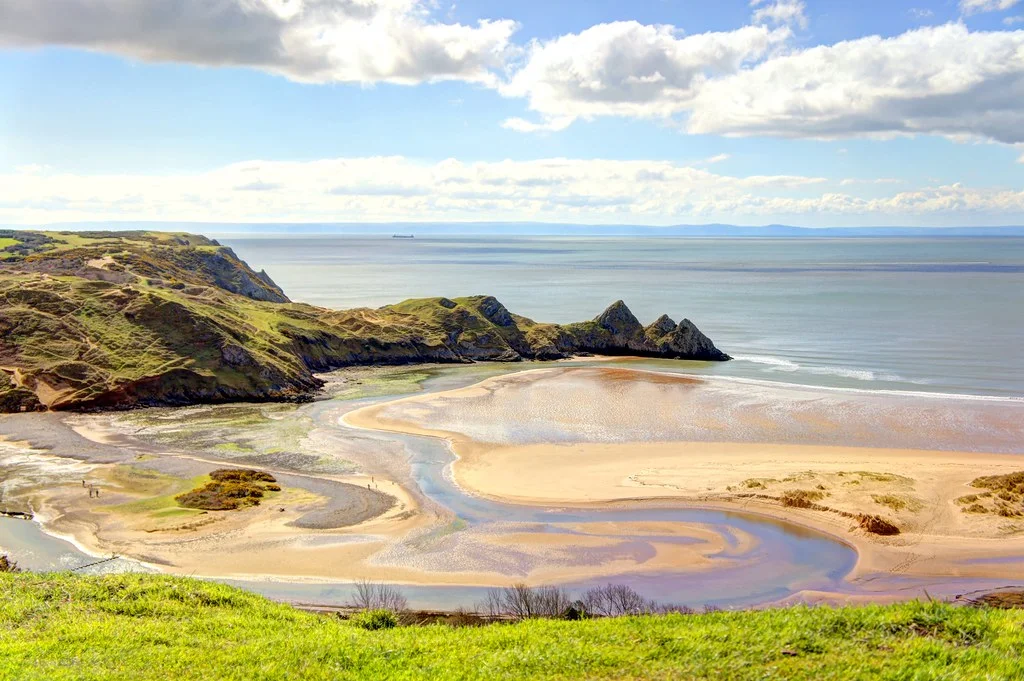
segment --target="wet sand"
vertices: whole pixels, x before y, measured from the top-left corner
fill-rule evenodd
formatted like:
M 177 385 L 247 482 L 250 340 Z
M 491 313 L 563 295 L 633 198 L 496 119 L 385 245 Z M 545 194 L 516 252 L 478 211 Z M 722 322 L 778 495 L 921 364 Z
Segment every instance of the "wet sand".
M 768 589 L 826 583 L 845 574 L 854 559 L 847 548 L 821 538 L 820 531 L 859 551 L 854 581 L 901 575 L 1008 578 L 1021 573 L 1021 535 L 1006 519 L 965 515 L 950 499 L 972 491 L 964 485 L 978 475 L 1017 470 L 1017 458 L 996 452 L 1020 441 L 1014 408 L 980 402 L 938 408 L 930 402 L 859 398 L 802 388 L 784 392 L 618 368 L 581 368 L 569 365 L 507 374 L 444 392 L 423 393 L 359 409 L 350 403 L 327 401 L 310 405 L 231 405 L 93 415 L 24 415 L 0 420 L 0 433 L 20 434 L 36 448 L 17 460 L 20 479 L 32 482 L 17 495 L 36 510 L 47 531 L 70 538 L 96 556 L 117 552 L 169 572 L 239 580 L 332 583 L 366 578 L 401 584 L 480 586 L 587 582 L 648 575 L 654 596 L 681 575 L 698 574 L 721 589 L 751 571 L 772 574 Z M 272 471 L 285 490 L 261 506 L 238 512 L 198 515 L 159 501 L 188 489 L 197 477 L 226 464 Z M 804 574 L 792 539 L 768 538 L 754 525 L 747 534 L 721 514 L 709 524 L 674 512 L 681 508 L 743 511 L 785 522 L 783 535 L 807 527 L 821 555 L 803 562 L 830 566 Z M 783 507 L 774 499 L 790 488 L 813 490 L 825 488 L 820 503 L 844 512 L 875 512 L 898 521 L 904 533 L 883 540 L 851 529 L 851 520 L 835 513 Z M 403 441 L 405 433 L 448 439 L 457 455 L 454 480 L 465 490 L 499 504 L 467 524 L 479 510 L 436 489 L 438 481 L 413 470 L 428 463 L 440 475 L 448 457 L 438 440 Z M 903 444 L 977 442 L 991 454 L 878 446 L 891 438 Z M 87 499 L 80 485 L 81 474 L 103 486 L 102 501 Z M 907 506 L 898 512 L 879 504 L 872 497 L 896 497 Z M 72 468 L 23 468 L 69 461 Z M 737 442 L 715 441 L 724 433 L 736 436 Z M 458 384 L 452 373 L 440 385 Z M 480 374 L 467 372 L 463 386 Z
M 627 574 L 680 574 L 739 564 L 757 545 L 757 539 L 694 523 L 580 522 L 562 525 L 488 521 L 468 526 L 424 495 L 411 475 L 406 451 L 392 439 L 361 436 L 357 431 L 332 428 L 349 405 L 326 403 L 294 408 L 271 405 L 196 407 L 98 415 L 33 415 L 0 422 L 6 433 L 23 433 L 39 445 L 20 453 L 37 468 L 34 475 L 18 470 L 19 479 L 32 481 L 19 497 L 48 532 L 67 539 L 92 555 L 127 555 L 160 570 L 220 578 L 331 581 L 369 578 L 397 583 L 494 586 L 526 581 L 531 583 L 570 582 Z M 194 486 L 205 473 L 224 465 L 254 467 L 273 473 L 285 490 L 256 507 L 239 511 L 202 513 L 179 508 L 169 500 Z M 88 495 L 81 479 L 103 491 L 100 500 Z M 65 475 L 42 462 L 71 462 Z M 323 472 L 356 469 L 352 475 Z
M 458 485 L 485 498 L 523 504 L 598 507 L 610 504 L 642 505 L 654 499 L 697 507 L 749 511 L 816 528 L 856 547 L 859 558 L 852 580 L 876 574 L 1024 579 L 1024 542 L 1024 519 L 966 512 L 957 498 L 985 491 L 969 486 L 976 477 L 1024 471 L 1024 456 L 990 451 L 1024 446 L 1024 403 L 833 394 L 811 400 L 791 395 L 723 390 L 692 379 L 615 369 L 545 370 L 492 379 L 463 390 L 408 398 L 358 410 L 345 416 L 346 422 L 357 427 L 446 438 L 459 458 L 452 469 Z M 790 443 L 626 440 L 621 435 L 656 422 L 661 432 L 716 434 L 719 429 L 706 427 L 709 416 L 733 422 L 734 432 L 744 438 L 768 434 Z M 881 515 L 901 527 L 899 536 L 883 537 L 863 532 L 847 514 Z M 972 443 L 983 452 L 881 447 L 892 440 L 961 446 Z M 813 502 L 830 510 L 785 507 L 778 499 L 796 489 L 821 497 Z M 822 431 L 838 441 L 851 440 L 871 446 L 842 446 L 814 442 Z M 679 404 L 694 406 L 703 400 L 708 407 L 681 414 Z

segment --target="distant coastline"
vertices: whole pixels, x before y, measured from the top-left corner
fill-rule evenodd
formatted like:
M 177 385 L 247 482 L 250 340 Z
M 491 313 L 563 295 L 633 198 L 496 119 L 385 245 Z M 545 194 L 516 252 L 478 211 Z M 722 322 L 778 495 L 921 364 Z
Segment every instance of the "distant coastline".
M 818 238 L 905 237 L 909 238 L 940 237 L 975 238 L 1024 237 L 1024 225 L 923 227 L 911 226 L 833 226 L 811 227 L 774 224 L 758 226 L 745 226 L 724 224 L 680 225 L 655 226 L 620 224 L 599 225 L 562 223 L 490 222 L 270 223 L 190 222 L 151 221 L 143 222 L 102 221 L 98 222 L 69 222 L 18 226 L 13 228 L 28 230 L 147 230 L 202 233 L 214 236 L 230 234 L 281 235 L 319 234 L 324 235 L 376 235 L 387 236 L 413 233 L 425 236 L 459 236 L 478 235 L 510 236 L 671 237 Z

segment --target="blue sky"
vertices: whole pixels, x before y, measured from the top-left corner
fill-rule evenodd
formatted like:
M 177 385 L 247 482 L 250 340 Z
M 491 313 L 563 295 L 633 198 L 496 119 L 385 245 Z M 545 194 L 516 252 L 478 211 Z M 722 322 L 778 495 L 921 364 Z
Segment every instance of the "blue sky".
M 15 225 L 72 221 L 334 222 L 516 220 L 597 224 L 784 223 L 803 225 L 1024 225 L 1024 3 L 1019 0 L 953 0 L 934 2 L 771 0 L 704 2 L 685 0 L 436 3 L 396 0 L 4 0 L 0 5 L 0 221 Z

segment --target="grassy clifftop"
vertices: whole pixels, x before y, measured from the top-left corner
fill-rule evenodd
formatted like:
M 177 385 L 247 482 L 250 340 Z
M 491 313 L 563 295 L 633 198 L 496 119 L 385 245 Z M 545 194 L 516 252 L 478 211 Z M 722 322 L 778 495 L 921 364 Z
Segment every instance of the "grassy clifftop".
M 115 408 L 239 400 L 289 399 L 307 395 L 321 384 L 312 373 L 350 365 L 562 358 L 580 352 L 721 360 L 729 358 L 687 320 L 678 324 L 665 317 L 644 328 L 620 301 L 592 321 L 570 325 L 543 324 L 511 313 L 492 296 L 417 299 L 377 309 L 331 310 L 291 302 L 265 272 L 255 272 L 229 249 L 200 235 L 139 232 L 0 232 L 0 411 L 84 408 Z
M 368 631 L 337 618 L 308 614 L 231 587 L 182 578 L 138 575 L 96 577 L 0 574 L 0 678 L 11 679 L 501 679 L 505 678 L 736 679 L 1021 679 L 1020 653 L 1024 646 L 1024 611 L 1002 611 L 919 603 L 839 609 L 807 608 L 568 621 L 537 620 L 456 629 L 443 624 Z

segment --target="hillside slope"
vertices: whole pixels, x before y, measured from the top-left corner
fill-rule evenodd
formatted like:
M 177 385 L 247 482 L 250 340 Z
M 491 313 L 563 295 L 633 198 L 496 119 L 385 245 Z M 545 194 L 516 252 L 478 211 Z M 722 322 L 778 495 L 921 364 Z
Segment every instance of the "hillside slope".
M 644 328 L 620 300 L 592 321 L 568 325 L 544 324 L 511 313 L 492 296 L 417 299 L 377 309 L 332 310 L 291 302 L 265 272 L 255 272 L 227 248 L 205 237 L 183 234 L 137 232 L 36 233 L 0 230 L 0 235 L 0 305 L 0 411 L 112 408 L 242 400 L 301 399 L 321 386 L 314 373 L 352 365 L 564 358 L 579 353 L 625 354 L 718 361 L 729 359 L 687 319 L 677 324 L 665 316 Z
M 184 578 L 144 575 L 93 577 L 0 574 L 0 678 L 9 679 L 424 679 L 559 679 L 582 678 L 653 679 L 937 679 L 1021 679 L 1020 653 L 1024 646 L 1024 611 L 1000 611 L 926 603 L 836 609 L 799 607 L 784 609 L 567 621 L 541 620 L 458 628 L 440 624 L 369 631 L 337 618 L 305 613 L 228 586 Z

